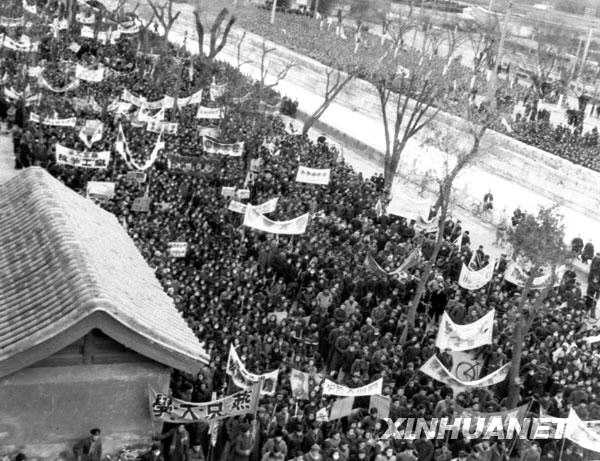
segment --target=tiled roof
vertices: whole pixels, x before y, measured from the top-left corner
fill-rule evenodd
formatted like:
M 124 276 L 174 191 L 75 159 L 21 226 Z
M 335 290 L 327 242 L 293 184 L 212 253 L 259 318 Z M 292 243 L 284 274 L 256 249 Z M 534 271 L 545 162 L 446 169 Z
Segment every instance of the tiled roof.
M 106 334 L 134 351 L 173 368 L 195 373 L 207 362 L 207 356 L 195 335 L 160 285 L 154 274 L 114 215 L 103 210 L 91 201 L 69 189 L 41 168 L 29 168 L 0 187 L 0 377 L 12 373 L 52 354 L 80 338 L 94 328 L 99 328 Z

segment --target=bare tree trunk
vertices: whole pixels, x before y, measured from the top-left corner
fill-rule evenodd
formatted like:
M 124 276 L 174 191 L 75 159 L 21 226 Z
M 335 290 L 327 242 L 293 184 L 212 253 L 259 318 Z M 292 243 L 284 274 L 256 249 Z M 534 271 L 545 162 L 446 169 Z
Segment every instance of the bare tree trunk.
M 338 95 L 349 82 L 353 79 L 353 75 L 347 75 L 342 81 L 338 80 L 331 89 L 327 88 L 325 98 L 322 103 L 309 118 L 304 124 L 302 130 L 302 135 L 306 135 L 312 126 L 316 123 Z M 338 76 L 339 79 L 339 73 Z

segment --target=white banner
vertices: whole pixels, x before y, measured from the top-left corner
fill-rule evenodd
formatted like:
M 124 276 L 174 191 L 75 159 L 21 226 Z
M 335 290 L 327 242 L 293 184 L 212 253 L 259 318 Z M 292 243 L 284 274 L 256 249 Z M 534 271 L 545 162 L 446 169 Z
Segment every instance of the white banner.
M 586 423 L 579 418 L 575 411 L 571 408 L 567 419 L 564 437 L 569 440 L 586 449 L 596 452 L 600 452 L 600 434 L 597 432 L 590 429 Z
M 15 51 L 22 52 L 35 52 L 38 50 L 39 42 L 34 42 L 32 43 L 28 37 L 24 35 L 21 37 L 21 41 L 18 42 L 3 34 L 0 34 L 0 44 L 4 47 Z
M 135 34 L 139 32 L 140 28 L 139 24 L 135 24 L 127 28 L 121 25 L 117 26 L 117 31 L 121 34 Z
M 24 11 L 25 11 L 33 15 L 37 15 L 38 14 L 37 9 L 37 7 L 35 3 L 31 5 L 29 4 L 25 1 L 22 2 L 24 3 L 22 3 Z
M 90 39 L 94 39 L 94 30 L 87 26 L 83 26 L 81 29 L 80 34 L 81 37 Z
M 433 355 L 420 369 L 420 371 L 436 380 L 444 383 L 455 389 L 471 389 L 488 387 L 499 383 L 505 380 L 508 375 L 510 364 L 508 363 L 492 373 L 480 379 L 466 382 L 460 380 L 453 376 L 449 370 L 440 362 L 437 356 Z
M 89 69 L 84 67 L 79 64 L 76 65 L 76 70 L 75 74 L 77 78 L 90 82 L 95 82 L 95 83 L 103 81 L 104 71 L 103 67 L 96 69 Z
M 96 142 L 101 140 L 103 135 L 103 123 L 98 120 L 87 120 L 82 128 L 79 133 L 79 137 L 86 146 L 86 147 L 91 148 L 92 144 Z
M 242 155 L 244 147 L 244 141 L 240 142 L 228 144 L 219 143 L 206 137 L 202 137 L 202 148 L 205 153 L 212 154 L 227 155 L 225 156 L 239 157 Z
M 379 378 L 379 379 L 371 383 L 358 388 L 350 388 L 333 382 L 328 379 L 325 379 L 322 385 L 322 395 L 330 395 L 344 397 L 352 397 L 365 396 L 378 395 L 382 394 L 383 384 L 383 378 Z
M 213 101 L 218 98 L 224 95 L 226 88 L 226 84 L 216 85 L 218 84 L 212 83 L 209 90 L 210 99 Z
M 287 221 L 272 221 L 254 210 L 253 208 L 247 207 L 245 212 L 243 225 L 259 230 L 270 233 L 286 235 L 296 235 L 303 234 L 306 230 L 310 213 L 307 213 L 294 219 Z
M 90 152 L 82 152 L 67 148 L 57 143 L 55 147 L 56 163 L 61 164 L 70 165 L 75 167 L 88 168 L 99 168 L 104 169 L 107 167 L 110 160 L 110 151 Z
M 202 90 L 200 90 L 195 93 L 187 97 L 183 98 L 179 98 L 177 102 L 178 107 L 183 107 L 188 105 L 201 104 L 202 102 Z M 166 96 L 165 95 L 165 100 L 170 97 Z M 171 107 L 174 106 L 172 102 Z
M 459 278 L 459 285 L 463 288 L 470 290 L 477 290 L 481 288 L 485 285 L 492 279 L 495 265 L 495 263 L 490 261 L 488 265 L 477 271 L 470 270 L 464 263 Z
M 524 270 L 520 267 L 518 263 L 513 261 L 508 264 L 504 274 L 504 279 L 509 282 L 514 284 L 520 287 L 524 287 L 528 279 L 528 276 Z M 549 281 L 551 277 L 550 273 L 546 274 L 539 277 L 533 279 L 532 286 L 533 289 L 543 288 Z
M 147 107 L 148 103 L 147 99 L 143 97 L 138 97 L 129 92 L 127 89 L 123 89 L 123 92 L 121 98 L 124 101 L 132 104 L 139 107 Z
M 22 26 L 24 23 L 24 17 L 14 18 L 0 16 L 0 26 L 9 27 L 15 27 Z
M 239 357 L 233 345 L 231 345 L 228 359 L 226 367 L 226 374 L 231 376 L 233 383 L 238 387 L 245 389 L 249 388 L 254 384 L 262 381 L 261 394 L 271 396 L 275 394 L 279 370 L 274 371 L 262 374 L 253 374 L 248 371 Z
M 162 141 L 162 133 L 159 134 L 154 148 L 148 160 L 142 165 L 138 165 L 131 154 L 121 124 L 119 124 L 117 136 L 115 143 L 115 148 L 129 168 L 134 168 L 141 171 L 146 170 L 152 166 L 158 156 L 160 150 L 164 149 L 165 145 Z
M 93 198 L 103 200 L 109 200 L 114 198 L 115 192 L 115 182 L 110 182 L 88 181 L 86 188 L 86 193 L 88 198 Z
M 168 252 L 171 257 L 176 258 L 183 258 L 187 255 L 188 246 L 187 242 L 168 242 Z
M 107 111 L 110 112 L 114 112 L 118 114 L 127 115 L 132 107 L 133 106 L 132 104 L 128 102 L 114 101 L 107 107 Z
M 277 197 L 262 203 L 264 204 L 256 205 L 245 204 L 232 200 L 228 208 L 231 211 L 236 212 L 241 214 L 245 214 L 247 206 L 252 207 L 257 213 L 264 214 L 273 212 L 276 208 L 278 200 Z
M 29 119 L 30 122 L 39 123 L 50 126 L 75 127 L 77 119 L 75 117 L 71 118 L 62 119 L 54 118 L 42 118 L 38 115 L 32 112 L 31 111 Z
M 161 121 L 157 120 L 147 121 L 147 132 L 159 133 L 164 132 L 165 134 L 169 134 L 173 135 L 177 134 L 178 127 L 178 123 L 174 123 Z
M 329 184 L 330 178 L 330 169 L 318 169 L 308 168 L 303 166 L 299 166 L 296 178 L 296 182 L 306 183 L 313 184 L 325 185 Z
M 459 325 L 453 322 L 446 312 L 443 313 L 438 331 L 436 342 L 436 347 L 443 351 L 447 349 L 454 351 L 463 351 L 473 349 L 488 344 L 492 344 L 494 314 L 495 310 L 492 310 L 475 322 L 465 325 Z
M 29 77 L 34 78 L 39 78 L 39 77 L 43 71 L 43 67 L 39 66 L 32 66 L 27 68 L 27 72 Z
M 200 105 L 199 104 L 196 116 L 197 119 L 219 119 L 223 118 L 223 108 L 211 108 Z
M 61 88 L 57 88 L 50 85 L 40 73 L 38 80 L 38 85 L 47 90 L 57 93 L 64 93 L 71 90 L 75 89 L 79 87 L 79 79 L 76 78 L 65 86 Z

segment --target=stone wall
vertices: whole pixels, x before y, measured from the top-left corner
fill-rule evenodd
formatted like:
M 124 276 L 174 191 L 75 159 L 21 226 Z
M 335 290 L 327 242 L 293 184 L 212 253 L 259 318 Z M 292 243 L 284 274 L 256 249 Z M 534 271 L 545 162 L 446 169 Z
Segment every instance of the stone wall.
M 79 440 L 89 435 L 90 429 L 97 427 L 102 430 L 103 452 L 112 454 L 129 444 L 142 443 L 149 447 L 154 431 L 161 431 L 161 424 L 152 424 L 149 411 L 148 386 L 164 393 L 169 388 L 170 370 L 166 367 L 153 363 L 126 363 L 102 365 L 84 365 L 49 367 L 30 367 L 0 379 L 0 458 L 4 455 L 13 455 L 21 450 L 30 459 L 73 459 L 73 445 Z

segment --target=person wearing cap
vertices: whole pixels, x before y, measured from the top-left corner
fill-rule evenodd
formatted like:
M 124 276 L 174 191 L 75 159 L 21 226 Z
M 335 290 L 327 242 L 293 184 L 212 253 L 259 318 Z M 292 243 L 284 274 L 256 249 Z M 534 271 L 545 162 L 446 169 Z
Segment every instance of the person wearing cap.
M 186 461 L 205 461 L 205 457 L 200 440 L 198 439 L 193 440 L 189 449 L 188 449 Z
M 263 447 L 262 452 L 263 455 L 274 450 L 277 447 L 277 453 L 282 453 L 284 458 L 287 458 L 288 447 L 283 438 L 284 435 L 282 430 L 278 427 L 274 432 L 273 437 L 268 439 Z
M 153 442 L 149 451 L 142 456 L 142 461 L 164 461 L 164 457 L 162 453 L 161 443 L 157 441 Z
M 95 428 L 90 431 L 90 435 L 76 444 L 73 449 L 77 461 L 100 461 L 102 458 L 102 445 L 100 437 L 101 429 Z
M 468 455 L 468 453 L 464 450 L 460 450 L 458 454 L 458 457 L 453 459 L 452 461 L 467 461 Z

